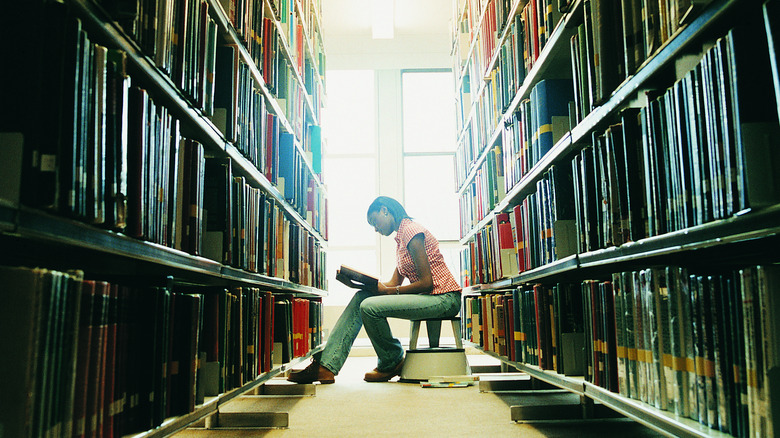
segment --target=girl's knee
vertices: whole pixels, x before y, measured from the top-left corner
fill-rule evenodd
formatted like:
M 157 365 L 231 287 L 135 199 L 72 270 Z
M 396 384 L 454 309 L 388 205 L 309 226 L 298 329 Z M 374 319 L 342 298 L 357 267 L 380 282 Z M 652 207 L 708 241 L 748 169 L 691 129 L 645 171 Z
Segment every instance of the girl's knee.
M 375 308 L 372 304 L 370 299 L 365 299 L 360 305 L 360 312 L 361 316 L 368 315 L 374 315 L 375 309 Z

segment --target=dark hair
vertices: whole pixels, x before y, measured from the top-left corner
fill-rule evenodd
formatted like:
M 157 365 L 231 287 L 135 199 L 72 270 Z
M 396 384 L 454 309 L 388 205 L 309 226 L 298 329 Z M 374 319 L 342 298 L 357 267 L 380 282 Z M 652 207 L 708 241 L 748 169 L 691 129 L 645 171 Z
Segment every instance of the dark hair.
M 368 206 L 367 217 L 372 213 L 380 211 L 382 207 L 386 207 L 389 213 L 393 215 L 394 218 L 399 224 L 402 219 L 407 218 L 411 219 L 411 218 L 400 203 L 394 199 L 386 196 L 379 196 Z

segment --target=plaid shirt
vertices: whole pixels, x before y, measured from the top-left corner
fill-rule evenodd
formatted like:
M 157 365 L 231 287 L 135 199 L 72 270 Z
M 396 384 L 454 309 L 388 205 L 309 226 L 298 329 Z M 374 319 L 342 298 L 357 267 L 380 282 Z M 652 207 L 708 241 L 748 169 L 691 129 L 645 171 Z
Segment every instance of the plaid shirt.
M 416 282 L 419 278 L 417 271 L 407 247 L 412 238 L 419 234 L 423 234 L 425 251 L 430 264 L 434 285 L 431 293 L 435 295 L 460 290 L 459 286 L 446 265 L 439 248 L 439 242 L 427 229 L 405 217 L 401 222 L 395 237 L 397 244 L 397 266 L 400 274 L 411 282 Z

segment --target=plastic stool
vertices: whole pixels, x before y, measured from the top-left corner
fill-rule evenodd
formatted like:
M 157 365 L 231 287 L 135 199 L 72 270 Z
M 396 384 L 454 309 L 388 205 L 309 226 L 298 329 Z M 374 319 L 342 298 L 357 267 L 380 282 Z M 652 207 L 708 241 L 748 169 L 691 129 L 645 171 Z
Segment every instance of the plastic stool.
M 434 376 L 454 376 L 471 374 L 462 343 L 459 316 L 451 318 L 439 318 L 411 321 L 410 346 L 406 353 L 406 357 L 400 377 L 401 381 L 410 382 L 416 382 L 425 381 Z M 441 323 L 444 319 L 451 322 L 455 338 L 456 348 L 439 348 L 439 342 Z M 417 349 L 417 345 L 421 320 L 425 321 L 428 333 L 430 348 Z
M 455 338 L 456 347 L 462 349 L 463 347 L 461 338 L 460 321 L 460 317 L 445 318 L 416 320 L 411 320 L 410 341 L 409 349 L 414 351 L 417 347 L 417 342 L 419 337 L 420 323 L 425 320 L 429 341 L 429 347 L 434 348 L 439 347 L 439 341 L 442 321 L 447 320 L 451 321 L 453 331 Z

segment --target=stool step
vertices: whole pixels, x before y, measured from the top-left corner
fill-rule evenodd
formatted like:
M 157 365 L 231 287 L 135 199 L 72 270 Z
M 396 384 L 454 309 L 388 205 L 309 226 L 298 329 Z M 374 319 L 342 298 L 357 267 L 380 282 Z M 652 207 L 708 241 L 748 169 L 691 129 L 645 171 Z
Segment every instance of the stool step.
M 428 348 L 419 348 L 407 350 L 407 353 L 458 353 L 465 354 L 465 349 L 461 348 L 435 347 L 430 347 Z
M 407 350 L 402 371 L 400 376 L 401 381 L 410 382 L 416 382 L 428 380 L 431 376 L 441 376 L 470 375 L 470 371 L 464 349 L 442 348 L 435 348 L 433 349 L 423 349 Z

